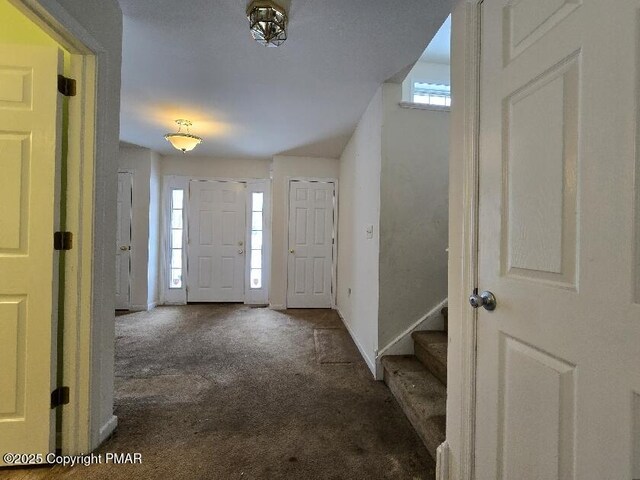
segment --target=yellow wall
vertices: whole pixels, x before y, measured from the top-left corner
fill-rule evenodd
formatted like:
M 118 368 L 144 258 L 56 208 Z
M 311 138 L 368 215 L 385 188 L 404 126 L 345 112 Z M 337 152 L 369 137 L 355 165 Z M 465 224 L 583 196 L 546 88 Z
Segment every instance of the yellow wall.
M 70 54 L 52 38 L 40 28 L 18 9 L 7 0 L 0 0 L 0 43 L 9 44 L 55 46 L 61 49 L 64 54 L 64 68 L 66 73 L 70 62 Z

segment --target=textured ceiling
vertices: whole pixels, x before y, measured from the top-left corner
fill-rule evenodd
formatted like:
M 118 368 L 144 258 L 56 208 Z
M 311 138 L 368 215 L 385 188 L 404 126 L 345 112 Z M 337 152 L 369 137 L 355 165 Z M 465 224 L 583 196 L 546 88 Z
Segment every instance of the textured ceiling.
M 338 157 L 379 84 L 409 69 L 419 57 L 450 11 L 449 0 L 291 0 L 289 7 L 289 38 L 281 48 L 265 48 L 253 41 L 248 30 L 245 0 L 120 0 L 124 16 L 121 128 L 121 140 L 168 154 L 180 154 L 163 139 L 163 134 L 175 130 L 174 119 L 185 118 L 193 122 L 192 133 L 202 136 L 205 142 L 198 147 L 198 155 L 267 158 L 277 154 Z

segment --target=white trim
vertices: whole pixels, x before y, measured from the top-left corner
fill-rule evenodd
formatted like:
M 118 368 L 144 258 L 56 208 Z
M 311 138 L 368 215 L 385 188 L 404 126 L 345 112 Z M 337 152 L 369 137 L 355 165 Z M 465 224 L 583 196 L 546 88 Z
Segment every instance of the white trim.
M 449 112 L 452 108 L 448 106 L 442 106 L 412 102 L 401 101 L 398 105 L 402 108 L 422 110 L 436 111 L 445 112 Z
M 65 254 L 65 328 L 63 334 L 64 353 L 63 376 L 65 384 L 70 388 L 70 403 L 64 407 L 61 428 L 61 446 L 63 454 L 85 453 L 91 450 L 94 433 L 92 406 L 97 394 L 94 375 L 95 356 L 100 356 L 100 349 L 91 347 L 98 344 L 100 328 L 98 310 L 102 302 L 100 289 L 95 288 L 94 281 L 98 284 L 104 280 L 94 274 L 94 268 L 103 271 L 94 249 L 94 217 L 101 213 L 95 211 L 96 194 L 104 194 L 96 189 L 95 180 L 99 168 L 106 164 L 105 152 L 96 150 L 96 129 L 99 122 L 96 115 L 98 99 L 104 95 L 105 83 L 98 74 L 108 63 L 107 53 L 101 44 L 55 0 L 10 0 L 13 5 L 26 15 L 40 28 L 71 53 L 71 72 L 77 83 L 78 96 L 69 105 L 68 157 L 67 162 L 67 230 L 74 232 L 74 249 Z
M 282 304 L 269 304 L 269 308 L 272 310 L 278 311 L 282 311 L 286 310 L 286 306 Z
M 158 302 L 152 302 L 147 304 L 147 311 L 148 311 L 152 310 L 158 306 Z
M 447 440 L 449 452 L 449 475 L 452 480 L 473 480 L 475 473 L 476 372 L 477 312 L 469 306 L 468 296 L 476 284 L 477 272 L 477 232 L 479 117 L 480 45 L 481 0 L 466 0 L 455 7 L 452 17 L 452 93 L 457 100 L 452 104 L 451 128 L 450 185 L 450 216 L 449 302 L 450 318 L 455 321 L 449 322 L 447 425 Z
M 186 286 L 186 267 L 187 257 L 186 253 L 187 239 L 188 217 L 187 213 L 188 205 L 188 177 L 181 177 L 173 175 L 165 175 L 162 179 L 161 205 L 160 220 L 160 246 L 161 250 L 160 254 L 161 262 L 159 274 L 160 274 L 160 304 L 183 305 L 187 303 Z M 169 246 L 170 242 L 171 189 L 180 189 L 184 191 L 183 202 L 183 253 L 182 257 L 183 271 L 182 278 L 183 280 L 181 288 L 169 288 L 170 268 L 169 269 L 171 255 Z
M 436 449 L 436 473 L 435 480 L 449 480 L 449 447 L 446 440 Z
M 246 197 L 246 230 L 245 253 L 246 257 L 245 266 L 245 304 L 250 305 L 264 305 L 268 304 L 269 300 L 271 273 L 271 232 L 272 228 L 271 195 L 271 180 L 267 179 L 258 179 L 247 182 Z M 252 289 L 250 283 L 251 259 L 252 207 L 252 194 L 263 192 L 263 233 L 262 256 L 262 287 L 259 289 Z
M 338 202 L 339 182 L 337 178 L 287 176 L 285 179 L 286 188 L 284 216 L 284 230 L 285 240 L 283 243 L 284 247 L 285 279 L 284 285 L 285 293 L 285 304 L 284 309 L 288 308 L 288 280 L 289 270 L 288 266 L 289 258 L 289 228 L 290 202 L 291 182 L 298 181 L 307 182 L 331 183 L 334 185 L 333 228 L 333 235 L 332 258 L 331 309 L 337 309 L 337 274 L 338 236 L 338 219 L 339 209 Z
M 414 344 L 411 335 L 414 331 L 425 330 L 442 330 L 443 326 L 441 311 L 447 304 L 447 299 L 445 299 L 437 305 L 411 325 L 383 348 L 376 352 L 376 380 L 383 380 L 382 375 L 383 371 L 381 363 L 381 358 L 385 355 L 405 355 L 414 353 Z
M 117 417 L 113 414 L 101 427 L 99 431 L 98 446 L 108 439 L 113 433 L 117 427 L 118 421 Z
M 160 291 L 160 304 L 167 305 L 185 305 L 188 301 L 188 295 L 187 291 L 188 283 L 189 217 L 190 201 L 189 186 L 192 181 L 215 182 L 232 182 L 245 184 L 245 257 L 244 304 L 258 305 L 267 303 L 270 289 L 271 255 L 271 229 L 272 213 L 271 209 L 272 181 L 268 178 L 243 178 L 190 176 L 174 175 L 163 175 L 161 201 L 162 209 L 160 217 L 161 225 L 161 254 L 160 277 L 161 286 Z M 264 248 L 263 253 L 263 283 L 266 293 L 266 298 L 252 301 L 248 286 L 248 267 L 250 263 L 249 249 L 250 241 L 250 225 L 248 221 L 250 200 L 249 194 L 252 186 L 264 184 L 265 204 L 263 208 L 265 232 L 263 239 Z M 170 253 L 169 249 L 171 197 L 170 193 L 172 189 L 184 189 L 183 212 L 183 280 L 182 288 L 168 288 Z
M 375 379 L 376 376 L 376 362 L 371 359 L 367 354 L 365 349 L 360 343 L 352 330 L 346 321 L 343 315 L 339 309 L 336 310 L 343 324 L 349 333 L 351 337 L 358 349 L 365 362 L 369 368 Z

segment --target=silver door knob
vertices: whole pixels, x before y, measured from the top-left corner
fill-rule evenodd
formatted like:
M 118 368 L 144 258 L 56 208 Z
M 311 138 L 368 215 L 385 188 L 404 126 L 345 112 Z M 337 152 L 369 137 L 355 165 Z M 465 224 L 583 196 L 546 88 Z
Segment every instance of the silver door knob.
M 238 249 L 238 254 L 243 254 L 244 252 L 244 250 L 242 249 Z
M 292 255 L 293 253 L 294 255 L 295 251 L 294 249 L 290 249 L 290 251 L 289 251 Z
M 482 307 L 489 311 L 495 310 L 497 302 L 495 297 L 493 293 L 489 291 L 483 291 L 482 293 L 478 294 L 476 289 L 469 297 L 469 301 L 470 305 L 474 308 Z

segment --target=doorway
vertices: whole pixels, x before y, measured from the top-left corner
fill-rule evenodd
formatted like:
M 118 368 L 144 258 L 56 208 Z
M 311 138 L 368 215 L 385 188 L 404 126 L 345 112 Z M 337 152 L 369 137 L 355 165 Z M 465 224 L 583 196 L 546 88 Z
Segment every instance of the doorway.
M 0 317 L 3 330 L 0 340 L 0 362 L 4 366 L 0 378 L 0 450 L 45 453 L 61 448 L 65 453 L 89 448 L 89 405 L 82 401 L 90 396 L 88 374 L 92 362 L 89 353 L 93 271 L 93 250 L 82 247 L 93 242 L 94 189 L 95 83 L 95 57 L 79 39 L 71 36 L 57 20 L 35 1 L 28 4 L 2 2 L 1 11 L 0 121 L 3 125 L 0 137 L 4 168 L 0 188 L 0 269 L 6 274 L 0 286 Z M 70 398 L 63 417 L 54 399 L 63 399 L 67 387 Z M 93 41 L 90 35 L 82 33 L 83 40 Z
M 288 260 L 287 265 L 287 308 L 331 308 L 333 303 L 335 260 L 336 196 L 335 181 L 305 180 L 290 180 L 289 186 Z
M 133 178 L 132 172 L 118 172 L 117 197 L 117 207 L 116 214 L 117 218 L 115 251 L 116 261 L 116 275 L 115 302 L 116 310 L 129 310 L 131 306 L 131 248 L 132 226 Z

